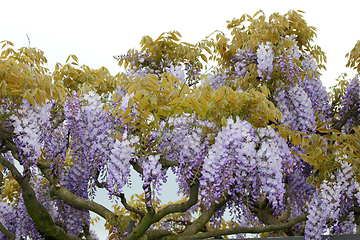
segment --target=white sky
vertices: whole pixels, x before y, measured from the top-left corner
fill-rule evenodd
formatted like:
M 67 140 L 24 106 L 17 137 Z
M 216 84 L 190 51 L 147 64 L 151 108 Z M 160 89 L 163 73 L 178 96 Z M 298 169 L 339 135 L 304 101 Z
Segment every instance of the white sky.
M 334 85 L 335 79 L 343 72 L 347 72 L 352 79 L 356 71 L 345 68 L 346 61 L 345 54 L 350 51 L 360 37 L 359 18 L 360 0 L 344 0 L 340 1 L 328 0 L 308 0 L 296 1 L 290 0 L 280 1 L 274 0 L 238 1 L 220 0 L 215 1 L 191 0 L 174 1 L 154 0 L 113 1 L 105 0 L 100 1 L 64 0 L 60 1 L 38 0 L 25 1 L 13 0 L 0 0 L 1 11 L 0 40 L 8 40 L 13 42 L 16 48 L 28 46 L 27 33 L 30 39 L 32 47 L 36 47 L 44 51 L 49 63 L 47 67 L 53 71 L 56 62 L 64 63 L 69 54 L 75 54 L 79 59 L 81 64 L 86 64 L 92 68 L 107 67 L 114 76 L 120 70 L 113 56 L 126 53 L 129 48 L 138 47 L 142 36 L 149 35 L 153 38 L 166 31 L 177 30 L 183 35 L 182 41 L 196 43 L 215 30 L 226 31 L 226 21 L 235 18 L 239 18 L 245 13 L 252 15 L 261 8 L 267 16 L 274 12 L 285 13 L 289 10 L 301 10 L 305 11 L 304 17 L 308 24 L 316 27 L 318 36 L 316 42 L 328 56 L 327 71 L 323 71 L 322 80 L 327 87 Z M 104 235 L 100 234 L 101 240 L 105 239 Z

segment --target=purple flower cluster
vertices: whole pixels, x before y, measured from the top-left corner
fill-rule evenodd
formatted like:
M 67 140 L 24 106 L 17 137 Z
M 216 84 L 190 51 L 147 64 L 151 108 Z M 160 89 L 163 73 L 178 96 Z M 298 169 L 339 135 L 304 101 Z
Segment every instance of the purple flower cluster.
M 299 68 L 294 64 L 293 59 L 291 55 L 281 55 L 277 57 L 276 56 L 276 61 L 279 66 L 281 70 L 281 72 L 285 81 L 290 83 L 291 84 L 298 82 L 297 80 L 299 76 L 300 72 Z
M 325 122 L 326 121 L 330 121 L 330 116 L 331 108 L 329 98 L 327 94 L 326 88 L 323 86 L 322 82 L 317 74 L 312 74 L 312 78 L 309 78 L 306 74 L 303 80 L 298 82 L 300 86 L 302 86 L 304 90 L 307 94 L 312 102 L 313 108 L 319 115 L 321 120 Z M 302 68 L 304 71 L 308 70 L 319 71 L 318 67 L 315 60 L 312 56 L 306 55 L 302 61 Z
M 65 103 L 64 108 L 65 122 L 59 125 L 59 129 L 66 131 L 61 135 L 67 139 L 64 149 L 64 142 L 60 146 L 61 153 L 56 159 L 50 159 L 59 164 L 53 164 L 54 170 L 59 172 L 60 184 L 65 187 L 78 196 L 88 199 L 90 194 L 93 194 L 96 188 L 94 182 L 100 172 L 105 166 L 109 157 L 110 150 L 113 146 L 114 141 L 112 137 L 112 133 L 114 126 L 110 114 L 103 111 L 100 97 L 91 93 L 79 98 L 76 94 L 72 97 L 68 97 Z M 78 235 L 83 231 L 82 227 L 84 223 L 89 223 L 89 212 L 75 208 L 61 200 L 55 202 L 61 214 L 59 221 L 68 226 L 67 233 Z M 47 149 L 56 149 L 59 147 L 48 143 L 57 143 L 58 134 L 48 134 L 46 137 Z
M 271 78 L 271 74 L 273 70 L 274 52 L 274 50 L 273 50 L 270 42 L 265 43 L 267 44 L 261 43 L 259 46 L 256 53 L 257 55 L 257 64 L 258 70 L 257 72 L 259 76 L 263 79 L 270 80 Z
M 0 221 L 5 228 L 6 229 L 13 233 L 17 233 L 15 234 L 17 235 L 21 234 L 20 230 L 17 229 L 18 226 L 16 225 L 18 224 L 17 213 L 14 205 L 3 201 L 0 201 Z M 0 230 L 0 239 L 7 239 L 7 238 Z
M 341 161 L 342 166 L 333 177 L 332 181 L 324 181 L 320 187 L 320 194 L 316 190 L 310 202 L 308 212 L 308 219 L 306 223 L 305 236 L 306 239 L 321 239 L 321 234 L 327 230 L 327 220 L 331 218 L 331 227 L 332 233 L 338 233 L 342 231 L 339 224 L 339 218 L 353 206 L 353 195 L 356 189 L 356 186 L 353 174 L 352 167 L 347 162 Z M 344 223 L 344 225 L 349 225 L 350 221 Z M 351 233 L 356 229 L 353 227 Z M 349 230 L 343 230 L 346 232 Z
M 342 107 L 339 112 L 340 120 L 346 116 L 350 112 L 352 107 L 355 106 L 357 107 L 357 111 L 356 111 L 347 119 L 346 124 L 344 128 L 345 132 L 349 132 L 353 125 L 355 120 L 359 119 L 360 107 L 360 91 L 359 76 L 357 75 L 350 83 L 347 88 L 342 100 Z
M 314 112 L 311 101 L 306 93 L 300 85 L 296 84 L 287 89 L 280 89 L 277 93 L 274 98 L 277 102 L 277 106 L 282 113 L 283 117 L 281 123 L 290 126 L 294 130 L 303 131 L 301 132 L 308 133 L 313 131 L 313 126 L 315 122 L 315 117 Z
M 200 121 L 191 116 L 174 118 L 169 119 L 168 124 L 172 126 L 172 130 L 166 128 L 163 133 L 161 142 L 158 147 L 159 151 L 165 159 L 172 161 L 177 161 L 180 165 L 172 170 L 176 173 L 176 180 L 179 185 L 179 192 L 188 196 L 189 190 L 189 185 L 200 173 L 200 169 L 209 143 L 207 137 L 204 137 L 203 129 L 206 128 L 210 129 L 215 128 L 213 124 L 206 122 Z M 161 136 L 161 132 L 154 132 L 154 138 L 157 139 Z M 162 123 L 162 129 L 165 127 L 165 123 Z
M 113 57 L 119 61 L 124 60 L 128 61 L 133 65 L 141 65 L 146 66 L 150 64 L 151 64 L 152 60 L 149 54 L 147 54 L 143 52 L 138 52 L 133 54 L 129 53 L 123 55 L 115 56 Z
M 289 193 L 289 197 L 288 201 L 291 207 L 291 218 L 294 218 L 298 216 L 307 212 L 306 205 L 311 200 L 312 196 L 316 190 L 313 184 L 307 182 L 308 177 L 312 175 L 312 166 L 302 160 L 300 156 L 294 154 L 292 155 L 294 163 L 292 170 L 292 174 L 288 176 Z M 292 147 L 291 150 L 298 153 L 304 153 L 300 147 Z M 294 228 L 295 231 L 299 230 L 300 226 L 299 225 Z
M 293 160 L 290 154 L 290 150 L 288 146 L 282 137 L 270 127 L 266 128 L 261 128 L 257 130 L 259 138 L 260 145 L 258 149 L 255 157 L 257 164 L 257 173 L 253 175 L 256 176 L 261 184 L 262 193 L 266 194 L 269 201 L 275 209 L 283 205 L 283 199 L 285 192 L 285 187 L 284 178 L 285 172 L 287 175 L 291 174 L 293 166 Z
M 227 82 L 229 77 L 226 73 L 218 72 L 212 72 L 214 73 L 209 74 L 202 80 L 202 84 L 204 85 L 208 85 L 214 90 L 215 90 L 220 87 L 226 85 L 226 83 L 230 84 L 230 82 Z
M 150 198 L 151 196 L 151 200 L 147 203 L 148 206 L 152 206 L 150 201 L 157 201 L 158 200 L 156 194 L 156 193 L 161 191 L 162 182 L 166 182 L 166 170 L 162 170 L 162 166 L 159 161 L 160 159 L 160 155 L 151 155 L 145 160 L 144 158 L 142 163 L 143 171 L 143 184 L 146 198 Z
M 109 193 L 110 195 L 117 194 L 121 193 L 122 188 L 126 185 L 130 172 L 131 166 L 130 162 L 134 157 L 135 150 L 135 146 L 139 140 L 138 136 L 134 137 L 128 134 L 126 130 L 122 137 L 121 141 L 116 140 L 111 151 L 110 157 L 110 161 L 108 162 L 107 169 L 107 175 L 108 173 L 107 181 Z
M 298 46 L 298 43 L 296 39 L 296 35 L 294 34 L 288 37 L 293 42 L 292 46 L 288 49 L 284 49 L 288 51 L 293 59 L 295 59 L 299 60 L 301 55 L 300 50 Z
M 210 148 L 204 160 L 200 184 L 202 189 L 200 193 L 205 205 L 210 204 L 211 201 L 225 195 L 233 195 L 242 190 L 245 183 L 244 180 L 247 177 L 248 173 L 253 171 L 256 166 L 255 156 L 256 136 L 252 126 L 248 121 L 241 120 L 237 117 L 236 122 L 230 118 L 227 121 L 227 126 L 223 127 L 216 137 L 215 142 Z
M 36 161 L 41 155 L 42 138 L 41 136 L 44 130 L 41 126 L 46 126 L 50 117 L 50 104 L 46 104 L 42 106 L 37 105 L 35 109 L 30 105 L 28 101 L 24 99 L 22 104 L 17 111 L 17 114 L 11 115 L 10 120 L 14 129 L 14 133 L 17 135 L 14 141 L 20 153 L 21 160 L 20 158 L 21 163 L 24 167 L 24 171 L 34 166 Z
M 166 68 L 165 71 L 172 74 L 172 75 L 180 81 L 180 83 L 184 83 L 186 79 L 186 74 L 184 69 L 180 66 L 175 66 L 171 65 L 171 66 Z
M 290 155 L 290 151 L 284 140 L 272 128 L 263 128 L 255 130 L 249 122 L 237 118 L 235 123 L 230 117 L 227 121 L 227 126 L 222 128 L 216 137 L 215 142 L 210 148 L 204 160 L 201 181 L 201 190 L 200 194 L 206 206 L 210 201 L 225 195 L 234 196 L 238 194 L 245 196 L 251 194 L 253 201 L 261 200 L 264 194 L 275 208 L 283 205 L 285 189 L 284 179 L 285 173 L 289 174 L 292 167 L 292 159 Z
M 231 59 L 229 65 L 226 65 L 226 73 L 230 76 L 231 76 L 235 79 L 239 77 L 243 77 L 247 74 L 249 65 L 256 62 L 256 56 L 254 52 L 252 52 L 250 48 L 248 49 L 238 49 L 236 53 Z M 233 70 L 230 68 L 233 67 Z

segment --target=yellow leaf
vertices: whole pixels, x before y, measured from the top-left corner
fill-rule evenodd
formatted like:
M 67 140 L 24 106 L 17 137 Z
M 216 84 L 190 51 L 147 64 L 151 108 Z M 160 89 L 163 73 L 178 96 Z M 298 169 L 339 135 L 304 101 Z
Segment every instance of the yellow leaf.
M 129 84 L 128 90 L 128 94 L 130 94 L 134 92 L 135 90 L 135 83 L 133 82 Z
M 260 85 L 260 88 L 263 94 L 267 97 L 268 97 L 270 93 L 267 87 L 262 85 L 261 87 Z
M 109 238 L 107 239 L 112 240 L 114 239 L 117 238 L 117 235 L 113 233 L 109 236 Z
M 340 134 L 341 132 L 335 129 L 331 129 L 330 131 L 337 134 Z
M 121 119 L 122 119 L 128 116 L 130 113 L 132 109 L 131 107 L 128 107 L 124 113 L 122 115 Z
M 201 56 L 202 60 L 206 62 L 207 64 L 207 59 L 205 55 L 203 54 L 199 55 Z
M 180 98 L 176 98 L 169 102 L 168 105 L 173 105 L 183 100 L 183 97 L 178 97 Z
M 143 95 L 142 91 L 138 91 L 138 89 L 133 97 L 135 100 L 140 101 L 140 99 Z
M 121 126 L 122 126 L 131 121 L 133 118 L 132 116 L 128 116 L 122 123 Z
M 218 89 L 220 88 L 218 88 L 216 92 L 215 90 L 215 93 L 214 100 L 217 101 L 221 99 L 225 96 L 225 92 L 223 88 Z
M 304 154 L 300 154 L 300 155 L 304 161 L 312 165 L 316 164 L 315 163 L 314 159 Z
M 209 47 L 205 46 L 204 48 L 210 55 L 211 53 L 211 49 L 210 51 Z
M 34 96 L 38 104 L 41 105 L 42 101 L 41 95 L 40 94 L 38 90 Z
M 193 97 L 195 100 L 199 100 L 199 99 L 201 95 L 201 91 L 199 90 L 197 91 L 196 91 Z
M 301 142 L 301 138 L 302 139 L 300 134 L 298 134 L 297 137 L 297 144 L 295 145 L 300 146 Z

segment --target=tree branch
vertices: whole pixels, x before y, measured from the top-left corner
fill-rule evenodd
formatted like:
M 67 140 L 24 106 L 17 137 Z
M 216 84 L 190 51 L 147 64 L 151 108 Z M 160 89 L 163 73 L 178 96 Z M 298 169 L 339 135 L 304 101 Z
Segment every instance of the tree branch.
M 110 217 L 112 223 L 117 221 L 117 216 L 112 212 L 102 205 L 90 200 L 79 197 L 75 195 L 69 190 L 63 186 L 59 185 L 61 184 L 57 184 L 55 185 L 51 185 L 50 188 L 50 194 L 51 196 L 55 196 L 63 200 L 73 206 L 76 207 L 84 209 L 89 210 L 96 213 L 105 219 L 106 219 L 106 215 Z
M 147 231 L 145 235 L 147 236 L 147 240 L 155 240 L 168 236 L 173 235 L 175 234 L 170 231 L 168 231 L 164 229 L 159 229 L 155 230 Z
M 14 158 L 19 161 L 20 157 L 19 159 L 18 151 L 15 144 L 9 140 L 8 139 L 4 139 L 3 141 L 4 147 L 5 145 L 7 149 L 10 150 Z
M 62 123 L 65 119 L 65 115 L 66 114 L 62 113 L 61 117 L 57 119 L 56 120 L 52 126 L 52 129 L 56 129 L 60 123 Z
M 3 183 L 2 184 L 3 178 L 3 174 L 1 170 L 0 172 L 0 189 L 2 187 Z M 0 192 L 1 194 L 1 190 Z
M 202 212 L 196 221 L 195 221 L 181 234 L 179 235 L 188 235 L 195 234 L 201 230 L 202 229 L 203 229 L 206 224 L 217 210 L 221 208 L 228 200 L 228 196 L 224 196 L 226 197 L 222 197 L 213 201 L 210 207 L 210 209 L 206 209 L 208 210 Z
M 130 162 L 133 167 L 134 170 L 140 174 L 143 174 L 143 170 L 141 166 L 136 162 Z
M 59 182 L 59 180 L 58 179 L 54 179 L 52 172 L 50 168 L 50 163 L 47 162 L 37 161 L 37 165 L 41 171 L 44 175 L 47 180 L 49 181 L 50 185 L 58 184 Z
M 9 237 L 10 240 L 15 240 L 15 234 L 6 229 L 0 221 L 0 231 L 6 235 L 8 237 Z
M 37 164 L 43 174 L 50 184 L 50 195 L 55 196 L 67 202 L 73 206 L 84 209 L 92 211 L 96 213 L 105 219 L 106 219 L 106 216 L 110 216 L 111 222 L 116 222 L 117 216 L 112 212 L 102 205 L 90 200 L 79 197 L 75 195 L 69 190 L 63 186 L 60 185 L 58 179 L 54 179 L 51 172 L 50 164 L 46 162 L 42 162 L 38 161 Z
M 85 224 L 84 229 L 83 227 L 84 233 L 86 240 L 94 240 L 91 235 L 90 231 L 89 230 L 89 225 L 87 224 Z
M 19 184 L 22 190 L 22 196 L 28 213 L 33 220 L 39 230 L 44 233 L 50 236 L 60 240 L 79 240 L 79 238 L 68 234 L 60 227 L 56 225 L 50 215 L 47 211 L 44 206 L 43 206 L 37 201 L 34 190 L 28 181 L 24 178 L 22 176 L 15 166 L 10 162 L 0 153 L 0 163 L 5 167 L 10 170 L 14 178 Z
M 139 209 L 131 206 L 127 203 L 124 193 L 122 193 L 120 194 L 121 202 L 123 205 L 127 210 L 137 214 L 141 217 L 141 220 L 145 215 L 145 213 Z
M 199 181 L 195 180 L 193 185 L 190 186 L 190 195 L 188 201 L 185 202 L 180 204 L 173 204 L 169 205 L 162 209 L 157 213 L 152 212 L 152 211 L 147 213 L 138 225 L 131 234 L 124 238 L 124 240 L 127 240 L 138 239 L 145 234 L 148 229 L 151 225 L 151 224 L 159 221 L 165 216 L 171 213 L 180 212 L 184 212 L 197 203 L 198 199 Z
M 303 215 L 298 216 L 290 221 L 285 223 L 276 223 L 276 224 L 259 227 L 235 227 L 227 229 L 215 230 L 197 234 L 189 235 L 176 239 L 204 239 L 212 237 L 217 237 L 225 235 L 235 234 L 242 233 L 260 233 L 265 232 L 276 231 L 285 230 L 292 227 L 293 226 L 306 220 L 307 218 L 307 214 L 303 214 Z
M 199 180 L 195 180 L 194 184 L 190 187 L 189 199 L 185 202 L 180 204 L 174 204 L 168 205 L 164 208 L 160 210 L 159 211 L 159 212 L 155 214 L 154 219 L 153 217 L 154 222 L 158 222 L 159 221 L 165 216 L 169 214 L 179 212 L 183 212 L 187 211 L 187 210 L 198 202 L 198 200 Z
M 173 166 L 179 166 L 179 162 L 177 161 L 173 161 L 166 159 L 162 157 L 159 160 L 160 164 L 162 164 L 163 168 L 167 168 Z

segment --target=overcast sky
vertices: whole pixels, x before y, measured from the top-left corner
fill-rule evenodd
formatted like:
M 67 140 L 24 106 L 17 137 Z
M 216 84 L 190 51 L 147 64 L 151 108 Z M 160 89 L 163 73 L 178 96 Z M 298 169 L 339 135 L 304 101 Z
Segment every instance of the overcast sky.
M 274 12 L 285 13 L 289 10 L 301 10 L 305 11 L 304 17 L 308 24 L 316 27 L 318 36 L 316 42 L 328 56 L 327 71 L 322 71 L 324 84 L 328 87 L 335 84 L 335 79 L 343 72 L 347 72 L 351 78 L 356 73 L 345 67 L 346 61 L 345 56 L 360 38 L 359 16 L 360 0 L 325 1 L 319 0 L 284 1 L 268 0 L 244 1 L 239 0 L 235 1 L 220 0 L 216 1 L 201 1 L 191 0 L 173 1 L 153 0 L 141 1 L 137 0 L 117 1 L 101 0 L 103 1 L 49 0 L 42 1 L 34 0 L 21 1 L 13 0 L 1 0 L 0 5 L 1 11 L 0 40 L 8 40 L 13 42 L 17 48 L 29 45 L 26 33 L 29 37 L 31 47 L 36 47 L 44 51 L 49 63 L 47 67 L 53 71 L 56 62 L 64 63 L 69 54 L 74 54 L 79 58 L 80 64 L 86 64 L 92 68 L 107 67 L 114 76 L 120 70 L 113 56 L 126 53 L 129 48 L 138 47 L 142 36 L 149 35 L 153 38 L 166 31 L 177 30 L 183 35 L 182 41 L 196 43 L 215 30 L 226 31 L 226 21 L 235 18 L 239 18 L 245 13 L 252 15 L 261 8 L 267 16 Z M 101 240 L 105 239 L 104 234 L 100 233 Z

